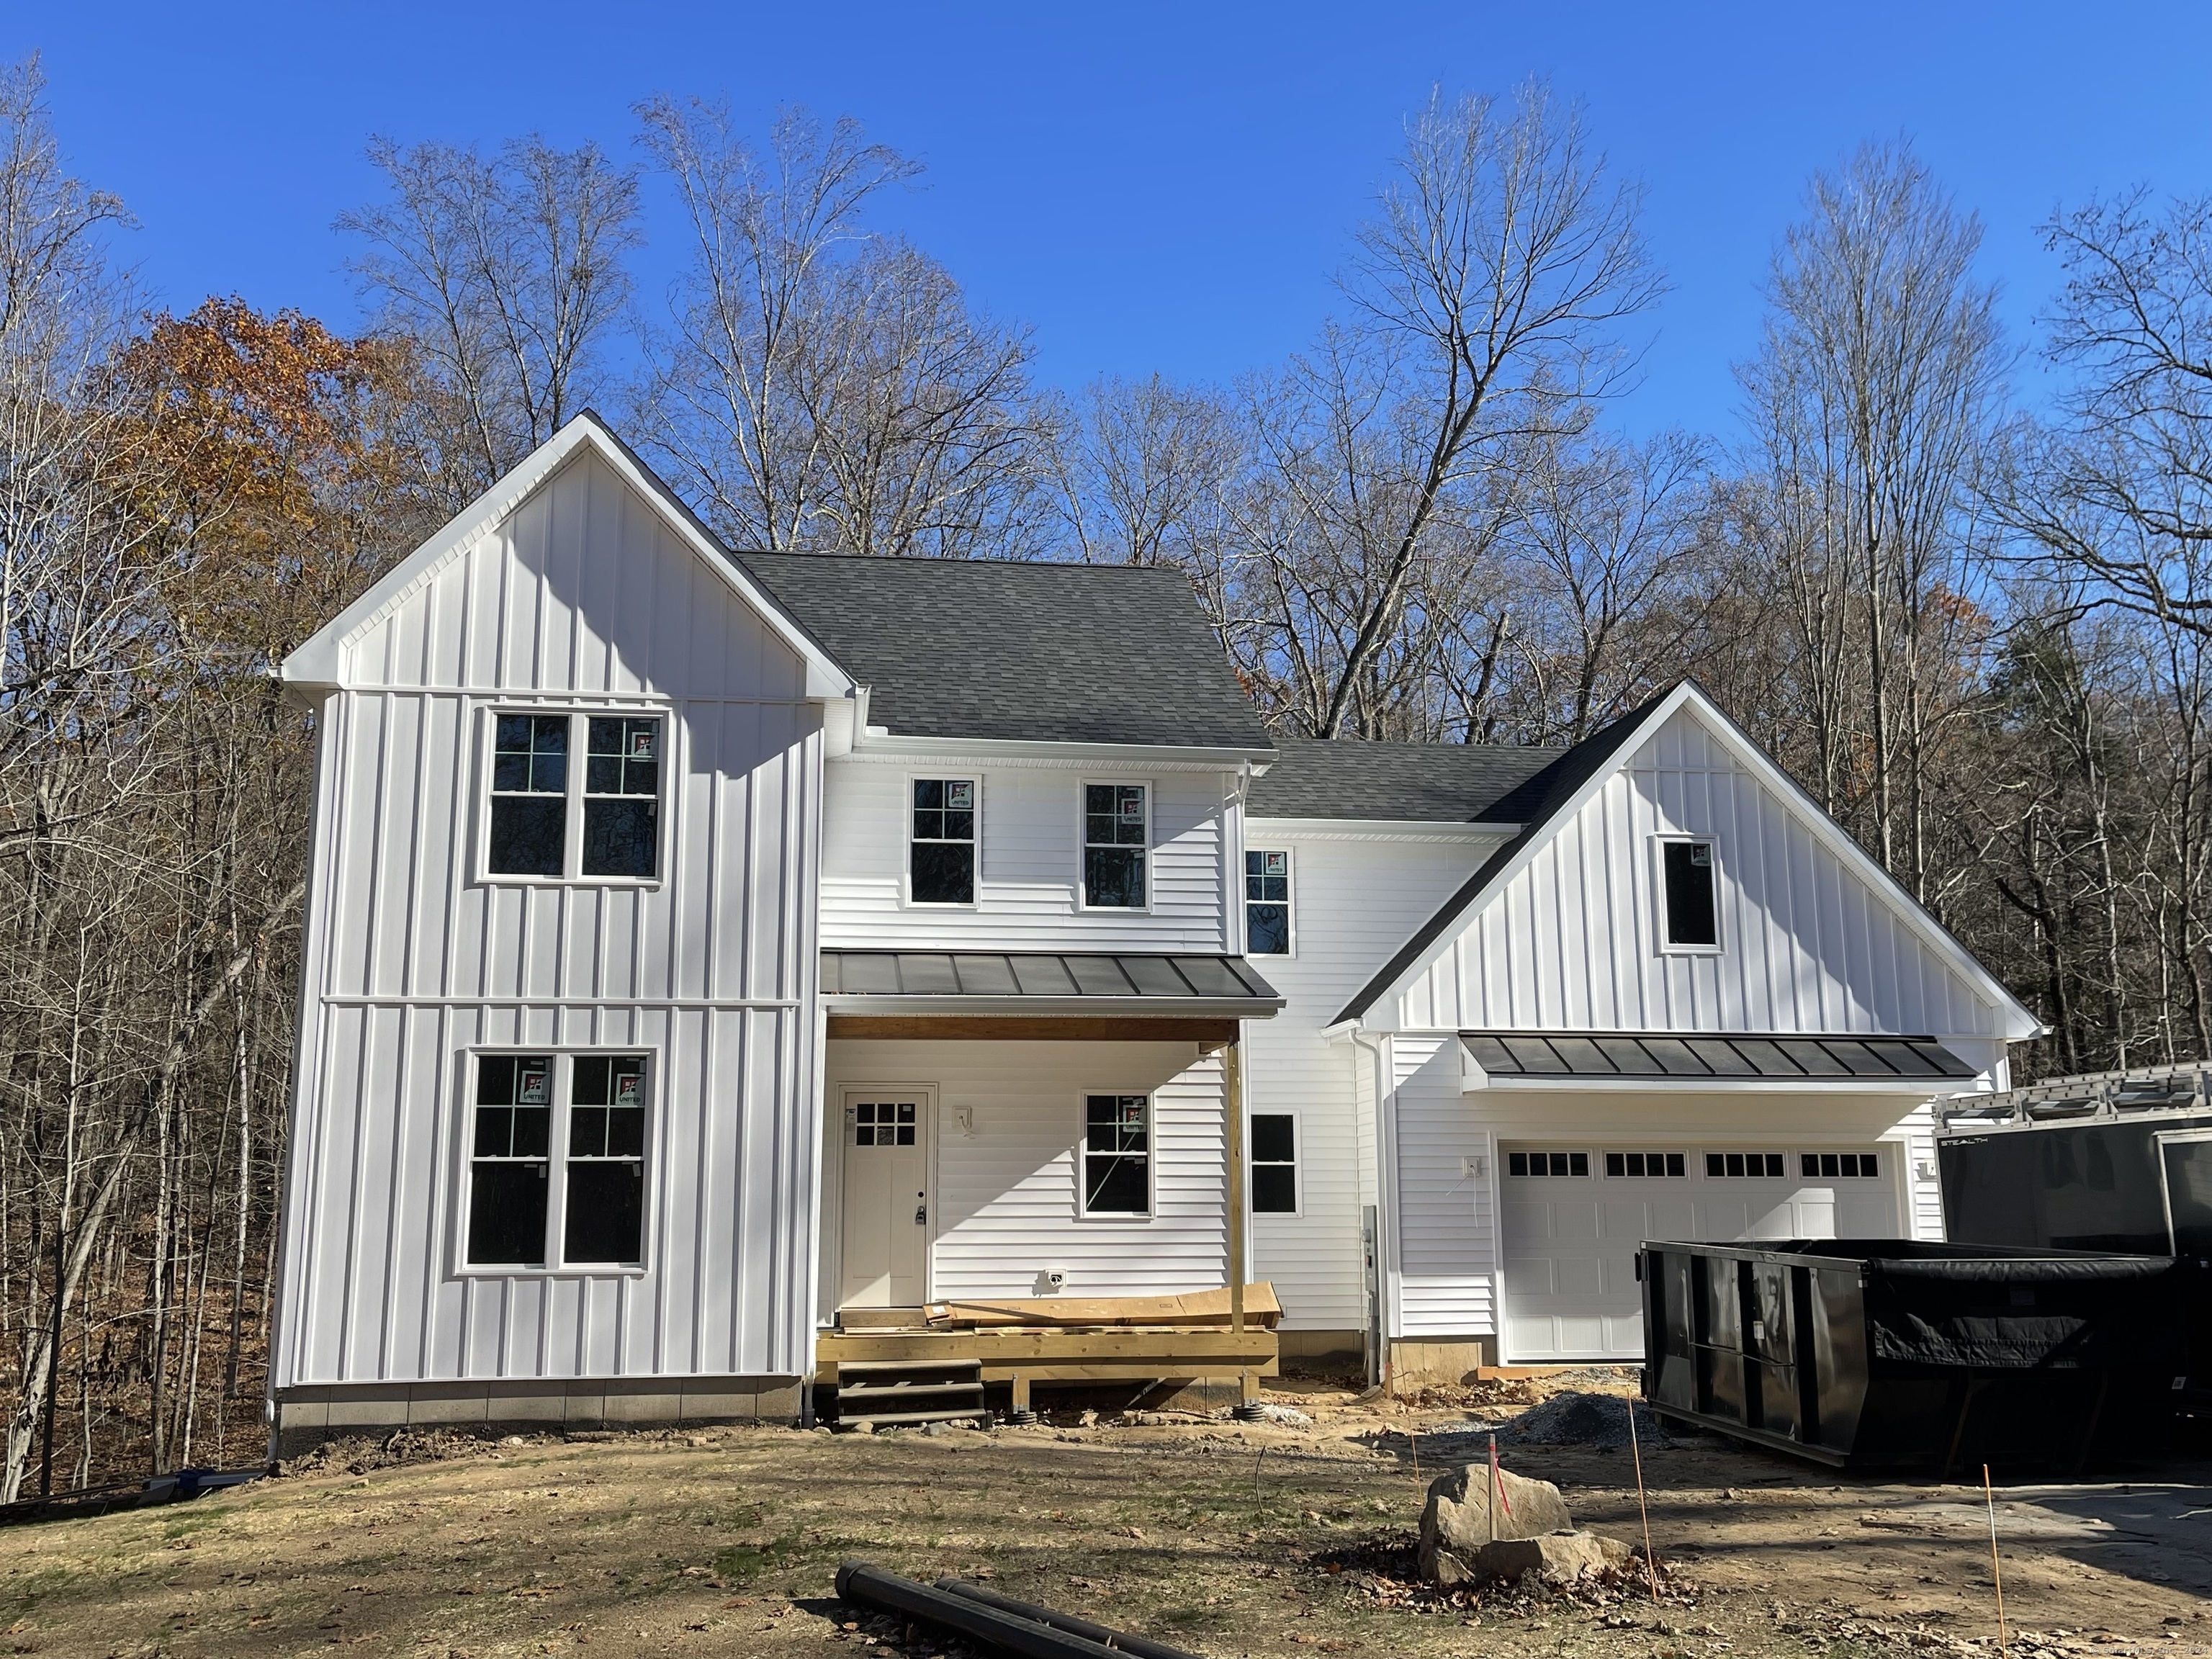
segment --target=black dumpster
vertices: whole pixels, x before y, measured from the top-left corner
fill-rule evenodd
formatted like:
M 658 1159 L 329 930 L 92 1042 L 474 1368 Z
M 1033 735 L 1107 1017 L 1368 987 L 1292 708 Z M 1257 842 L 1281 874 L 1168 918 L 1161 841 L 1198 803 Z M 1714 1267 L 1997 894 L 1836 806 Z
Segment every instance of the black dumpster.
M 1638 1255 L 1645 1316 L 1644 1395 L 1661 1414 L 1837 1467 L 1956 1466 L 2055 1462 L 2077 1469 L 2087 1458 L 2152 1452 L 2165 1437 L 2185 1358 L 2176 1306 L 2182 1266 L 2171 1258 L 1881 1239 L 1788 1241 L 1754 1246 L 1647 1242 Z

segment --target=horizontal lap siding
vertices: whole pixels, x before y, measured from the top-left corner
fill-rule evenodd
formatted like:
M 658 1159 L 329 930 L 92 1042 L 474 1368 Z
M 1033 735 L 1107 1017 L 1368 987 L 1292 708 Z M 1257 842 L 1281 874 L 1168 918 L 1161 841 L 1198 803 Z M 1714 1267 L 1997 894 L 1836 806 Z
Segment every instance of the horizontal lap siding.
M 823 892 L 823 942 L 826 946 L 1041 950 L 1098 949 L 1219 951 L 1231 948 L 1224 928 L 1226 774 L 1110 774 L 1041 763 L 894 763 L 848 756 L 829 765 Z M 981 793 L 980 876 L 974 908 L 902 905 L 908 830 L 907 793 L 912 778 L 976 777 Z M 1081 787 L 1088 778 L 1111 776 L 1152 784 L 1151 907 L 1144 914 L 1079 909 Z
M 1293 1110 L 1298 1116 L 1302 1213 L 1297 1217 L 1253 1216 L 1254 1274 L 1273 1282 L 1288 1328 L 1360 1329 L 1366 1318 L 1359 1212 L 1373 1194 L 1362 1188 L 1364 1122 L 1353 1099 L 1356 1071 L 1372 1066 L 1369 1054 L 1346 1041 L 1330 1042 L 1320 1035 L 1347 1000 L 1477 866 L 1494 842 L 1420 842 L 1297 835 L 1255 818 L 1247 824 L 1246 845 L 1255 849 L 1287 849 L 1291 853 L 1295 955 L 1254 957 L 1254 965 L 1287 1000 L 1275 1018 L 1245 1024 L 1248 1109 L 1253 1113 Z
M 810 1362 L 811 1224 L 817 1150 L 810 1001 L 822 741 L 798 659 L 612 471 L 586 453 L 558 473 L 494 531 L 410 590 L 350 648 L 349 685 L 324 705 L 299 1103 L 289 1177 L 278 1383 L 797 1372 Z M 514 1042 L 648 1048 L 657 1054 L 645 1274 L 466 1275 L 458 1273 L 457 1197 L 465 1174 L 465 1049 Z M 487 710 L 537 700 L 665 714 L 664 878 L 655 886 L 518 888 L 476 880 Z
M 1395 1334 L 1413 1339 L 1494 1333 L 1495 1219 L 1491 1182 L 1462 1174 L 1463 1158 L 1481 1155 L 1494 1168 L 1494 1143 L 1475 1123 L 1462 1091 L 1455 1042 L 1400 1036 L 1392 1043 L 1396 1085 L 1395 1104 L 1397 1155 L 1398 1303 Z
M 842 1091 L 847 1085 L 934 1085 L 938 1099 L 933 1295 L 939 1298 L 1038 1296 L 1038 1275 L 1049 1267 L 1065 1271 L 1066 1296 L 1160 1296 L 1222 1286 L 1227 1273 L 1221 1060 L 1218 1054 L 1195 1057 L 1192 1044 L 886 1042 L 833 1041 L 828 1045 L 824 1238 L 841 1237 Z M 1076 1163 L 1085 1091 L 1148 1092 L 1154 1097 L 1153 1215 L 1139 1220 L 1079 1217 Z M 823 1313 L 835 1308 L 835 1246 L 823 1252 Z M 960 1133 L 957 1112 L 972 1112 L 973 1135 Z
M 1798 807 L 1765 787 L 1686 711 L 1675 716 L 1536 851 L 1534 859 L 1443 945 L 1398 1000 L 1398 1019 L 1406 1029 L 1591 1029 L 1924 1033 L 1996 1036 L 1997 1012 L 1914 931 L 1893 899 L 1864 882 L 1818 838 Z M 1674 833 L 1715 836 L 1718 842 L 1723 952 L 1711 956 L 1664 955 L 1658 949 L 1653 836 Z

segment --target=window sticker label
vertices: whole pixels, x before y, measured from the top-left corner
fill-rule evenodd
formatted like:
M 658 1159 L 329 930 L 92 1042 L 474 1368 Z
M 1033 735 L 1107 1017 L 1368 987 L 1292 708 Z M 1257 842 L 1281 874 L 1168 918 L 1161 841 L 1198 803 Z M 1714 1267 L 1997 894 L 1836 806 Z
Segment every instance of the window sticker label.
M 652 725 L 633 729 L 631 733 L 630 758 L 634 760 L 649 761 L 653 759 L 656 727 Z
M 946 805 L 954 810 L 973 810 L 975 784 L 971 781 L 951 781 L 946 784 Z
M 1279 852 L 1263 853 L 1263 874 L 1269 876 L 1282 876 L 1287 874 L 1287 854 Z
M 1120 817 L 1122 822 L 1132 823 L 1140 823 L 1143 817 L 1143 800 L 1141 795 L 1132 793 L 1125 794 L 1120 804 Z
M 529 1067 L 520 1071 L 518 1097 L 520 1103 L 526 1104 L 544 1104 L 548 1099 L 548 1072 L 541 1067 Z
M 641 1078 L 635 1073 L 620 1074 L 617 1079 L 616 1096 L 617 1103 L 634 1106 L 637 1099 Z

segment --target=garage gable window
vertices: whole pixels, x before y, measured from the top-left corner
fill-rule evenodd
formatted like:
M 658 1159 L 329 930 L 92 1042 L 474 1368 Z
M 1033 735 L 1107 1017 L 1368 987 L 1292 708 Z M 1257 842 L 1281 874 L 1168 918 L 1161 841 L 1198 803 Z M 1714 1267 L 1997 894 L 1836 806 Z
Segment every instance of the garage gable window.
M 1659 842 L 1662 881 L 1662 938 L 1669 951 L 1696 952 L 1718 951 L 1716 844 L 1709 839 L 1667 839 Z
M 1801 1155 L 1801 1172 L 1803 1176 L 1819 1178 L 1880 1178 L 1880 1160 L 1877 1153 L 1805 1153 Z
M 1590 1172 L 1589 1154 L 1586 1152 L 1515 1152 L 1508 1154 L 1508 1175 L 1516 1177 L 1587 1177 Z
M 1784 1154 L 1778 1152 L 1731 1152 L 1705 1153 L 1705 1175 L 1710 1178 L 1781 1178 L 1785 1173 Z
M 1611 1178 L 1686 1177 L 1686 1154 L 1680 1152 L 1609 1152 L 1605 1154 L 1605 1174 Z

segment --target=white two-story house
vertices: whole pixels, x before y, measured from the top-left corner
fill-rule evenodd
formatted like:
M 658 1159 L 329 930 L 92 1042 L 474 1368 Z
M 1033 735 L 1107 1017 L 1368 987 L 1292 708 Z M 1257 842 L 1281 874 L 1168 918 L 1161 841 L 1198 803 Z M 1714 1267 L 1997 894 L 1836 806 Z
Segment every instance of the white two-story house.
M 1179 575 L 1157 569 L 732 553 L 597 420 L 575 420 L 286 660 L 283 678 L 319 714 L 313 845 L 271 1396 L 279 1445 L 412 1421 L 503 1425 L 802 1418 L 823 1345 L 968 1313 L 1022 1325 L 1059 1306 L 1099 1327 L 1054 1378 L 1270 1369 L 1275 1355 L 1345 1353 L 1407 1381 L 1502 1361 L 1634 1356 L 1638 1238 L 1930 1231 L 1938 1224 L 1922 1142 L 1932 1095 L 2003 1083 L 2004 1043 L 2033 1030 L 2028 1015 L 1692 687 L 1566 751 L 1278 741 L 1261 726 Z M 1238 1335 L 1131 1336 L 1167 1300 L 1227 1294 Z

